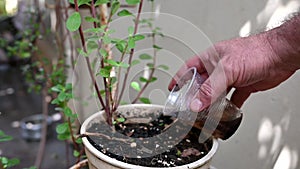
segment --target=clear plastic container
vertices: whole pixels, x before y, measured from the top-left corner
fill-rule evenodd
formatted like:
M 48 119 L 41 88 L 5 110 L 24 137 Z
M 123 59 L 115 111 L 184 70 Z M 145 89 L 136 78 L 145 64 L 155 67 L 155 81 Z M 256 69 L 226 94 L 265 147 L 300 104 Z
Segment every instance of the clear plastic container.
M 238 128 L 240 124 L 242 119 L 242 115 L 241 110 L 237 107 L 225 97 L 220 97 L 214 102 L 206 109 L 200 112 L 195 112 L 191 111 L 190 106 L 191 101 L 196 97 L 200 87 L 204 80 L 197 72 L 197 68 L 193 67 L 185 72 L 177 81 L 176 84 L 170 93 L 166 101 L 164 109 L 164 114 L 172 116 L 192 125 L 197 128 L 201 130 L 199 137 L 199 142 L 203 142 L 211 137 L 219 138 L 225 140 L 232 136 Z

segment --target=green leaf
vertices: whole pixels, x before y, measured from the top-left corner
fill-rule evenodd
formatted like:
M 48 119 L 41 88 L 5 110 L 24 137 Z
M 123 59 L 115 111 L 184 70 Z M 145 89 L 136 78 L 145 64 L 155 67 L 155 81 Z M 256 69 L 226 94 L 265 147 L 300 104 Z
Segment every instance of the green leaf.
M 94 41 L 88 41 L 87 44 L 88 51 L 91 51 L 95 49 L 98 49 L 98 44 Z
M 109 36 L 105 35 L 104 37 L 103 35 L 103 40 L 104 44 L 110 44 L 111 42 L 111 38 Z
M 85 19 L 87 22 L 94 22 L 99 23 L 100 22 L 99 19 L 89 16 L 86 16 Z
M 155 81 L 158 79 L 155 77 L 150 78 L 152 79 L 147 79 L 143 77 L 141 77 L 138 79 L 142 82 L 149 82 L 150 83 Z
M 161 47 L 156 45 L 153 45 L 153 48 L 160 50 L 164 48 Z
M 3 164 L 7 164 L 9 160 L 9 159 L 5 157 L 1 157 L 1 163 Z
M 90 29 L 86 29 L 82 32 L 87 33 L 103 33 L 104 31 L 104 29 L 100 28 L 88 28 Z M 98 37 L 97 36 L 97 38 L 98 38 Z
M 141 2 L 139 1 L 141 0 L 126 0 L 127 4 L 131 5 L 135 5 Z
M 67 122 L 57 125 L 56 130 L 56 131 L 58 134 L 62 134 L 66 133 L 69 129 L 69 126 Z
M 73 156 L 75 157 L 79 157 L 80 156 L 80 152 L 76 150 L 73 151 Z
M 78 6 L 85 5 L 83 4 L 87 5 L 91 5 L 89 4 L 91 1 L 91 0 L 78 0 Z
M 176 156 L 177 154 L 177 156 L 181 156 L 181 154 L 182 154 L 180 150 L 177 150 Z
M 62 102 L 65 101 L 66 97 L 66 93 L 64 92 L 60 92 L 58 96 L 57 97 L 58 100 Z
M 119 66 L 119 63 L 116 61 L 111 59 L 107 59 L 106 61 L 105 59 L 105 63 L 107 63 L 113 66 Z
M 80 138 L 80 137 L 76 139 L 75 142 L 79 144 L 83 143 L 82 138 Z
M 116 121 L 120 123 L 125 122 L 126 119 L 121 117 L 122 118 L 117 118 Z
M 107 77 L 105 78 L 110 77 L 110 70 L 109 70 L 105 68 L 101 68 L 99 72 L 99 76 L 100 75 L 103 77 Z
M 95 5 L 99 5 L 109 3 L 111 1 L 109 0 L 97 0 L 95 3 Z
M 130 37 L 131 36 L 134 34 L 134 28 L 135 27 L 132 26 L 128 27 L 128 31 Z
M 20 160 L 16 158 L 9 159 L 5 157 L 0 157 L 0 165 L 4 164 L 3 165 L 4 168 L 8 168 L 18 165 L 20 162 Z
M 131 82 L 131 84 L 130 84 L 133 89 L 137 91 L 140 91 L 141 90 L 140 86 L 138 82 Z
M 63 108 L 59 107 L 56 107 L 55 110 L 61 112 L 63 111 Z
M 125 50 L 127 42 L 123 40 L 122 40 L 118 42 L 117 41 L 116 47 L 122 54 Z
M 57 99 L 55 99 L 51 101 L 51 104 L 56 105 L 60 104 L 60 101 Z
M 0 131 L 0 142 L 3 142 L 10 141 L 14 138 L 12 136 L 6 135 L 1 129 Z
M 132 49 L 135 48 L 135 44 L 136 46 L 134 39 L 133 38 L 129 38 L 128 43 L 128 49 Z
M 127 68 L 131 65 L 128 64 L 123 62 L 120 62 L 119 65 L 120 67 Z
M 72 90 L 72 83 L 67 83 L 65 87 L 65 90 Z
M 70 133 L 66 133 L 64 134 L 60 134 L 57 136 L 58 140 L 61 140 L 62 141 L 70 139 L 71 137 Z
M 152 104 L 151 103 L 150 99 L 142 97 L 139 99 L 142 103 L 148 104 Z
M 151 69 L 155 68 L 154 67 L 154 64 L 152 63 L 147 63 L 146 65 Z
M 152 59 L 152 56 L 148 54 L 144 53 L 140 55 L 139 54 L 139 58 L 142 60 L 148 60 Z
M 132 15 L 132 13 L 125 9 L 121 10 L 123 11 L 118 12 L 118 14 L 116 15 L 121 16 L 128 16 Z
M 79 12 L 75 12 L 67 19 L 66 24 L 66 26 L 69 31 L 73 32 L 78 30 L 81 24 L 81 17 Z
M 118 1 L 114 1 L 112 4 L 111 11 L 111 15 L 113 15 L 117 12 L 120 7 L 120 2 Z
M 134 41 L 137 41 L 145 39 L 145 36 L 143 35 L 136 35 L 133 37 Z
M 99 51 L 102 57 L 105 58 L 108 56 L 108 53 L 105 49 L 101 48 L 100 51 Z
M 166 65 L 160 65 L 157 67 L 165 70 L 169 70 L 169 67 Z
M 132 60 L 131 65 L 132 66 L 139 64 L 141 62 L 138 60 Z
M 88 57 L 89 56 L 89 52 L 85 52 L 84 50 L 80 49 L 79 50 L 79 55 L 81 55 L 85 57 Z
M 65 107 L 63 110 L 64 114 L 68 117 L 71 117 L 73 115 L 72 111 L 69 107 Z

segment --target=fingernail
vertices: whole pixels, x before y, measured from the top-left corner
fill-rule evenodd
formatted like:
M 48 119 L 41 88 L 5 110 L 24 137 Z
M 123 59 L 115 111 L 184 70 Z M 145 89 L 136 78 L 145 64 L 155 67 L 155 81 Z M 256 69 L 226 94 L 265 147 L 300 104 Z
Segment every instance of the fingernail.
M 202 103 L 199 99 L 195 99 L 191 102 L 190 107 L 193 112 L 199 112 L 199 111 L 201 108 L 203 104 Z

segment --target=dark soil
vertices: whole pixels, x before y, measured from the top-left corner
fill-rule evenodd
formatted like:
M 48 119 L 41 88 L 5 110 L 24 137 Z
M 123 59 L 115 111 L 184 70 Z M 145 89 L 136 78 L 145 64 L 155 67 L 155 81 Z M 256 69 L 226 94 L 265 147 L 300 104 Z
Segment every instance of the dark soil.
M 175 121 L 169 116 L 165 116 L 161 115 L 157 116 L 153 115 L 149 117 L 151 118 L 150 122 L 131 123 L 130 120 L 124 118 L 118 115 L 115 125 L 115 132 L 105 123 L 100 124 L 95 122 L 87 131 L 95 134 L 89 134 L 88 139 L 92 144 L 95 147 L 100 151 L 105 154 L 120 161 L 141 166 L 162 167 L 171 167 L 184 165 L 198 160 L 207 154 L 212 146 L 212 140 L 210 139 L 203 143 L 198 143 L 198 138 L 200 130 L 184 124 L 179 121 Z M 173 122 L 172 129 L 169 125 Z M 94 133 L 102 133 L 98 135 Z

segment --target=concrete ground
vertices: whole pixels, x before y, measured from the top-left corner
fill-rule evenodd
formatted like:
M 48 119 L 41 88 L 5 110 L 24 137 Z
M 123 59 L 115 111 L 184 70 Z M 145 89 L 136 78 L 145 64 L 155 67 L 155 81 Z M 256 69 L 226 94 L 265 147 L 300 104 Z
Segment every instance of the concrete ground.
M 10 158 L 19 158 L 21 162 L 19 165 L 12 168 L 19 169 L 28 168 L 34 165 L 39 146 L 39 141 L 26 141 L 21 135 L 20 128 L 16 127 L 21 119 L 30 115 L 41 113 L 42 108 L 41 105 L 41 97 L 40 95 L 27 92 L 26 84 L 20 70 L 17 66 L 2 65 L 0 67 L 0 130 L 4 131 L 5 133 L 14 137 L 12 141 L 0 143 L 0 156 L 4 156 Z M 43 161 L 41 169 L 61 169 L 68 168 L 73 162 L 71 153 L 72 153 L 71 146 L 69 149 L 69 153 L 66 153 L 66 145 L 64 142 L 56 140 L 55 126 L 58 123 L 53 123 L 50 127 Z M 69 165 L 67 164 L 66 155 L 71 158 Z

